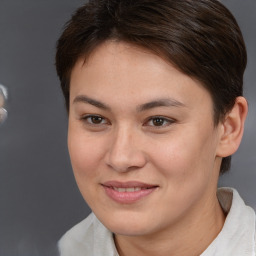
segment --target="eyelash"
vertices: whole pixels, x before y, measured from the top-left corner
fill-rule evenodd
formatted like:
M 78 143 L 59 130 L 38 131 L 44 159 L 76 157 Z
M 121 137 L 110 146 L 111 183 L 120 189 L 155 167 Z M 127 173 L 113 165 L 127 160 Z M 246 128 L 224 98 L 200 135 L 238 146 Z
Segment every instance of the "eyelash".
M 96 126 L 103 125 L 101 124 L 106 125 L 111 123 L 105 118 L 100 115 L 84 115 L 86 116 L 82 116 L 81 119 L 84 122 L 90 125 Z M 98 123 L 93 122 L 93 118 L 94 120 L 94 121 L 98 119 L 99 120 L 101 121 Z M 103 124 L 102 121 L 105 121 Z
M 174 121 L 176 120 L 169 118 L 168 118 L 161 116 L 153 116 L 149 118 L 148 118 L 146 122 L 145 121 L 144 126 L 149 126 L 160 129 L 161 128 L 167 127 L 176 122 Z M 160 125 L 156 125 L 156 123 L 154 126 L 154 121 L 160 121 Z M 152 123 L 152 125 L 147 125 L 148 123 Z
M 143 124 L 143 126 L 146 126 L 155 128 L 159 129 L 170 126 L 171 124 L 175 123 L 176 120 L 169 118 L 168 118 L 161 116 L 151 116 L 153 117 L 149 117 Z M 111 124 L 107 119 L 100 115 L 86 115 L 81 117 L 81 120 L 87 124 L 93 126 L 109 125 Z M 160 122 L 160 125 L 154 124 L 154 122 Z

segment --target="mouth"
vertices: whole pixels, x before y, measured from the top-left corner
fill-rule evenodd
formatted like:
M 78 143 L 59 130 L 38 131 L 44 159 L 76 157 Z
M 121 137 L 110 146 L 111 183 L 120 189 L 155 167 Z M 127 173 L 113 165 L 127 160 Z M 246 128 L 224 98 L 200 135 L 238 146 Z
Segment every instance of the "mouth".
M 118 203 L 125 204 L 129 204 L 134 203 L 143 199 L 148 196 L 158 188 L 160 186 L 156 185 L 148 184 L 135 181 L 123 182 L 113 181 L 109 181 L 102 184 L 101 184 L 103 187 L 108 197 Z
M 143 190 L 151 188 L 149 187 L 150 188 L 145 188 L 137 187 L 125 188 L 113 187 L 111 188 L 115 190 L 115 191 L 122 192 L 134 192 Z

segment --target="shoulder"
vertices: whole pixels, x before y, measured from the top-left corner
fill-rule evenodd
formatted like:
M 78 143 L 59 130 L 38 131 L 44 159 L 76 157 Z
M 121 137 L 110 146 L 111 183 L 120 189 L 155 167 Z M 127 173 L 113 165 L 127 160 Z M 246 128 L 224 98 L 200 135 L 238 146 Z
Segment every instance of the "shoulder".
M 106 255 L 113 256 L 117 255 L 113 237 L 111 232 L 101 223 L 92 212 L 88 217 L 76 225 L 65 233 L 58 243 L 59 252 L 61 256 L 68 256 L 72 255 L 79 256 L 84 256 L 88 255 L 93 256 Z
M 60 253 L 61 256 L 74 255 L 80 255 L 79 252 L 84 251 L 90 250 L 92 237 L 94 222 L 94 216 L 95 215 L 91 214 L 85 219 L 77 224 L 64 234 L 60 240 L 59 239 L 58 245 Z

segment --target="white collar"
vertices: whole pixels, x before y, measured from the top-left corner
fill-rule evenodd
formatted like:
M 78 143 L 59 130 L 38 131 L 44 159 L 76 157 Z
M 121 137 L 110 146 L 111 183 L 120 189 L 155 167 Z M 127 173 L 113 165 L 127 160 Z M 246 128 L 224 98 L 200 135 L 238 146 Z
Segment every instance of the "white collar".
M 236 190 L 229 188 L 218 189 L 217 195 L 220 203 L 227 216 L 223 227 L 221 231 L 214 241 L 209 246 L 200 256 L 256 256 L 255 251 L 255 214 L 253 209 L 248 206 L 246 206 Z M 112 233 L 103 226 L 93 213 L 84 220 L 75 226 L 64 235 L 59 242 L 59 250 L 61 256 L 68 256 L 72 255 L 79 256 L 118 256 Z
M 255 256 L 255 213 L 251 207 L 246 206 L 244 202 L 235 189 L 227 188 L 219 188 L 217 194 L 218 198 L 221 205 L 224 211 L 228 214 L 225 221 L 224 225 L 221 231 L 217 237 L 201 255 L 202 256 Z

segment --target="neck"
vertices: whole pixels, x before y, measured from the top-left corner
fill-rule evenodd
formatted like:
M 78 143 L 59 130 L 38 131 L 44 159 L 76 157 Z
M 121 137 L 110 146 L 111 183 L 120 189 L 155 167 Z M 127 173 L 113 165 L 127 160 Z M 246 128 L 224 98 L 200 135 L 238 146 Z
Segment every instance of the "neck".
M 158 255 L 165 256 L 169 255 L 176 256 L 199 256 L 210 244 L 214 240 L 221 230 L 224 224 L 225 218 L 224 214 L 219 203 L 216 195 L 213 195 L 214 198 L 208 198 L 208 203 L 200 204 L 199 207 L 200 211 L 193 209 L 191 213 L 180 221 L 180 222 L 173 225 L 160 232 L 153 234 L 142 236 L 128 236 L 116 235 L 115 238 L 116 246 L 120 256 L 137 255 L 144 256 Z

